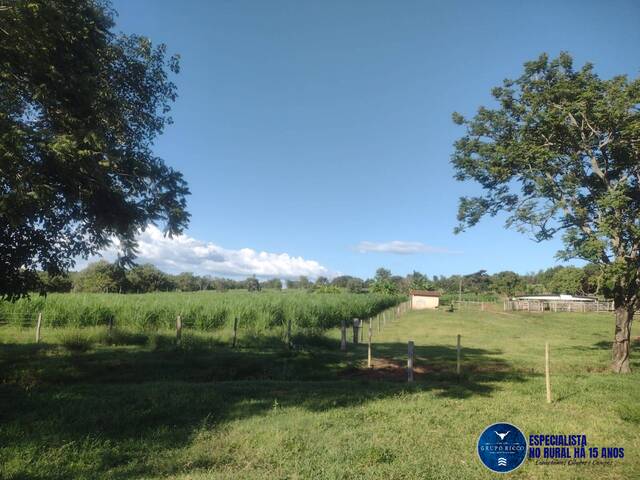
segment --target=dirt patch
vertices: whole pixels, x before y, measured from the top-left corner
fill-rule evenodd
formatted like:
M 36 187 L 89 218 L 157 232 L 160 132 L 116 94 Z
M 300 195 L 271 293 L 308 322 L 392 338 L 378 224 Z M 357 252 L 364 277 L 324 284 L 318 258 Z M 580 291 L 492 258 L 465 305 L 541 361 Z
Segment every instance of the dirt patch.
M 393 381 L 407 381 L 407 370 L 406 363 L 402 361 L 388 358 L 374 358 L 371 369 L 367 367 L 366 361 L 359 365 L 347 368 L 338 375 L 343 378 Z M 421 378 L 443 378 L 456 375 L 455 370 L 455 363 L 427 363 L 416 359 L 414 366 L 414 379 L 418 380 Z M 463 364 L 462 369 L 467 374 L 471 372 L 482 374 L 507 373 L 514 371 L 509 366 L 501 362 L 484 362 L 481 364 Z
M 348 368 L 341 372 L 340 376 L 344 378 L 356 378 L 376 380 L 399 381 L 407 381 L 407 370 L 406 363 L 397 360 L 386 358 L 375 358 L 372 362 L 372 367 L 368 369 L 366 362 L 361 366 L 353 366 Z M 445 370 L 443 366 L 433 365 L 414 365 L 414 378 L 418 378 L 424 375 L 437 372 L 440 373 Z

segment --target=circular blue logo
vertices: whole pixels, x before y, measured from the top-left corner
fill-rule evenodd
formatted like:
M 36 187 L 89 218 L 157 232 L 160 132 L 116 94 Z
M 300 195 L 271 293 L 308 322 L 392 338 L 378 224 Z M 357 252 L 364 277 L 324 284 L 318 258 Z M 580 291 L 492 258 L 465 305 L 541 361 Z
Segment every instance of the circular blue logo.
M 512 424 L 503 422 L 490 425 L 483 431 L 478 440 L 477 449 L 478 455 L 483 464 L 492 471 L 500 473 L 504 473 L 512 471 L 519 467 L 525 460 L 527 453 L 527 444 L 526 439 L 522 431 Z

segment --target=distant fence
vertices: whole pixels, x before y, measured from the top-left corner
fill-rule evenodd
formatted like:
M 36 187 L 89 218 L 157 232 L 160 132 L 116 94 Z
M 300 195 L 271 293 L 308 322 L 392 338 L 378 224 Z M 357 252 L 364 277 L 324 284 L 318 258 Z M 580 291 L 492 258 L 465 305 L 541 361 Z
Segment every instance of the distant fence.
M 540 312 L 548 311 L 555 312 L 578 312 L 582 313 L 593 312 L 610 312 L 614 311 L 614 306 L 613 301 L 580 302 L 570 301 L 538 300 L 505 300 L 503 307 L 504 311 L 517 311 Z
M 456 309 L 461 310 L 471 310 L 488 311 L 495 310 L 497 305 L 499 305 L 494 302 L 488 301 L 476 301 L 464 300 L 460 301 L 456 300 L 452 302 Z

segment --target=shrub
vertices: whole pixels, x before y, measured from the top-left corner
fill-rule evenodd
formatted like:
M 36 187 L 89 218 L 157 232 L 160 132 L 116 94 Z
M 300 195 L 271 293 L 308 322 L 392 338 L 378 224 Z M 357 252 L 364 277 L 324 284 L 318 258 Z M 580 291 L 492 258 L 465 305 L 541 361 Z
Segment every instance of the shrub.
M 70 331 L 72 332 L 67 332 L 61 337 L 60 342 L 62 347 L 66 350 L 71 353 L 82 353 L 88 351 L 93 345 L 94 341 L 89 335 L 76 331 Z
M 113 345 L 117 346 L 130 345 L 145 345 L 148 341 L 148 335 L 140 332 L 134 332 L 122 329 L 113 329 L 110 335 L 106 329 L 100 333 L 97 338 L 97 342 L 103 345 Z
M 148 337 L 148 345 L 153 351 L 170 350 L 176 348 L 176 341 L 175 337 L 163 334 L 156 333 Z

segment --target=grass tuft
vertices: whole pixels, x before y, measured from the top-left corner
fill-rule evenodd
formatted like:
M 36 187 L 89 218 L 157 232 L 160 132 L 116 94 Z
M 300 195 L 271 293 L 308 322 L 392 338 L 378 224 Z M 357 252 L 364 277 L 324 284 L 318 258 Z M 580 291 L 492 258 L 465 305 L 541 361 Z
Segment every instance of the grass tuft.
M 135 332 L 124 329 L 113 329 L 110 335 L 107 330 L 100 332 L 97 336 L 97 343 L 104 345 L 124 346 L 128 345 L 139 346 L 146 345 L 149 340 L 149 336 L 141 332 Z
M 627 403 L 619 406 L 618 411 L 619 417 L 624 421 L 638 425 L 640 425 L 640 405 Z
M 71 353 L 83 353 L 89 351 L 92 347 L 94 343 L 94 339 L 90 336 L 81 332 L 74 330 L 63 334 L 60 339 L 60 344 L 63 349 Z

